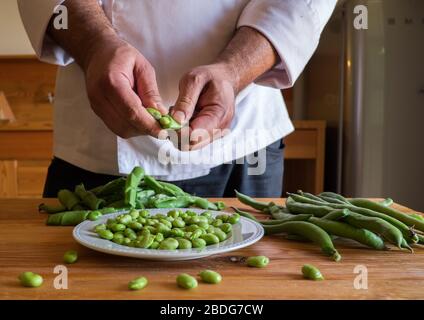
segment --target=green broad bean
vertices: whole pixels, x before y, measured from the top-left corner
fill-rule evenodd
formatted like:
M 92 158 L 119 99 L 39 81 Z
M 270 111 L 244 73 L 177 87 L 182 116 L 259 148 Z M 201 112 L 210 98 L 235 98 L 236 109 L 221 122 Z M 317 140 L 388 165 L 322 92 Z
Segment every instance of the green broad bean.
M 150 215 L 148 210 L 140 210 L 139 212 L 139 216 L 143 218 L 148 218 Z
M 156 227 L 156 233 L 161 233 L 166 237 L 170 234 L 171 228 L 170 228 L 165 225 L 161 223 L 159 223 Z
M 66 251 L 63 257 L 63 261 L 67 264 L 71 264 L 75 263 L 78 259 L 78 255 L 77 251 L 73 250 Z
M 189 240 L 193 240 L 202 236 L 203 234 L 203 229 L 195 229 L 197 230 L 193 231 L 189 239 Z
M 202 248 L 206 247 L 207 244 L 205 240 L 201 238 L 196 238 L 192 240 L 191 240 L 193 248 L 198 248 L 202 249 Z
M 247 258 L 246 263 L 249 267 L 253 267 L 260 268 L 266 267 L 269 263 L 269 258 L 265 256 L 253 256 Z
M 178 275 L 176 279 L 177 285 L 182 288 L 187 289 L 192 289 L 197 287 L 198 285 L 198 283 L 196 279 L 188 274 L 184 273 L 183 273 L 179 275 Z
M 179 244 L 177 240 L 174 238 L 165 238 L 160 244 L 159 249 L 162 250 L 175 250 L 177 249 Z
M 162 242 L 165 238 L 163 234 L 161 233 L 157 233 L 155 236 L 155 241 Z
M 232 231 L 232 225 L 229 223 L 225 223 L 221 225 L 220 224 L 219 228 L 226 233 L 228 233 Z
M 227 234 L 225 232 L 218 228 L 215 228 L 215 229 L 213 233 L 214 235 L 218 237 L 220 242 L 225 241 L 227 238 Z
M 111 225 L 110 229 L 114 232 L 124 231 L 126 228 L 126 226 L 124 224 L 120 223 L 116 223 L 112 225 Z
M 160 219 L 159 221 L 166 226 L 171 229 L 173 226 L 171 222 L 165 219 Z
M 302 268 L 301 270 L 304 277 L 304 278 L 316 281 L 324 280 L 324 278 L 319 269 L 314 266 L 310 264 L 305 264 Z
M 131 290 L 140 290 L 146 287 L 148 283 L 148 282 L 147 278 L 143 277 L 139 277 L 129 282 L 128 287 Z
M 137 237 L 136 233 L 131 229 L 128 228 L 124 230 L 124 235 L 132 240 L 135 240 Z
M 200 277 L 203 282 L 211 284 L 217 284 L 221 282 L 222 280 L 222 276 L 217 272 L 210 270 L 204 270 L 199 273 L 199 275 Z
M 129 215 L 133 218 L 131 219 L 135 219 L 139 218 L 140 214 L 138 210 L 134 209 L 131 209 L 129 213 Z
M 127 214 L 123 215 L 122 214 L 120 221 L 120 223 L 126 225 L 132 222 L 132 218 L 131 215 Z
M 201 216 L 208 217 L 206 218 L 211 218 L 212 217 L 212 213 L 209 211 L 205 211 L 201 213 Z
M 147 218 L 139 217 L 137 218 L 137 222 L 142 223 L 140 224 L 145 225 L 147 220 L 145 219 Z
M 204 230 L 208 229 L 209 225 L 209 223 L 204 221 L 200 221 L 197 225 L 202 229 L 206 229 Z
M 230 216 L 231 215 L 226 214 L 222 214 L 215 217 L 217 218 L 214 219 L 219 220 L 220 220 L 224 223 L 228 222 L 228 220 Z
M 236 213 L 236 214 L 231 215 L 228 219 L 227 221 L 229 222 L 227 223 L 234 224 L 238 223 L 240 219 L 240 215 Z
M 146 226 L 141 229 L 143 230 L 147 230 L 151 233 L 153 234 L 157 234 L 156 229 L 154 226 Z
M 110 230 L 98 230 L 97 233 L 101 238 L 108 240 L 112 240 L 114 235 Z
M 192 248 L 192 243 L 191 241 L 184 238 L 179 238 L 175 239 L 178 241 L 178 249 L 188 249 Z
M 184 237 L 185 232 L 183 230 L 179 229 L 173 229 L 170 231 L 170 235 L 177 238 Z
M 214 234 L 210 233 L 202 235 L 201 234 L 200 238 L 206 241 L 207 245 L 209 245 L 218 244 L 220 241 L 218 237 Z
M 211 224 L 212 226 L 217 227 L 218 227 L 223 224 L 223 221 L 221 219 L 218 219 L 214 220 Z
M 159 247 L 160 243 L 158 241 L 154 241 L 150 247 L 150 249 L 157 249 Z
M 175 219 L 179 217 L 180 216 L 180 212 L 182 211 L 179 210 L 172 210 L 168 212 L 167 215 L 169 217 L 171 217 Z
M 200 227 L 196 224 L 192 224 L 190 225 L 185 227 L 185 231 L 189 232 L 193 232 L 198 229 L 200 229 Z
M 128 224 L 128 227 L 135 231 L 138 231 L 142 229 L 143 227 L 144 226 L 140 223 L 135 221 L 132 221 L 132 222 Z
M 138 241 L 140 241 L 139 246 L 140 244 L 140 248 L 148 248 L 152 245 L 155 240 L 155 236 L 153 235 L 144 235 L 146 236 L 142 236 L 141 240 Z
M 88 219 L 92 221 L 96 221 L 97 220 L 103 215 L 100 211 L 96 210 L 97 211 L 91 211 L 88 215 Z
M 100 230 L 106 230 L 107 227 L 106 224 L 98 224 L 100 225 L 96 225 L 94 228 L 94 232 L 96 232 L 96 233 Z
M 119 244 L 123 244 L 124 242 L 124 235 L 121 233 L 115 233 L 113 236 L 112 242 L 113 241 L 115 243 Z
M 124 237 L 123 240 L 122 244 L 128 246 L 129 246 L 132 241 L 130 238 L 126 237 Z
M 179 228 L 185 227 L 185 223 L 183 219 L 179 218 L 177 218 L 172 222 L 172 226 L 174 227 Z
M 18 278 L 22 286 L 27 287 L 39 287 L 42 285 L 43 281 L 43 279 L 41 275 L 31 272 L 24 272 L 20 274 Z
M 144 227 L 142 229 L 137 232 L 137 236 L 144 236 L 149 235 L 151 234 L 150 230 Z
M 185 232 L 184 234 L 184 238 L 185 238 L 189 240 L 191 240 L 191 235 L 192 237 L 193 232 Z

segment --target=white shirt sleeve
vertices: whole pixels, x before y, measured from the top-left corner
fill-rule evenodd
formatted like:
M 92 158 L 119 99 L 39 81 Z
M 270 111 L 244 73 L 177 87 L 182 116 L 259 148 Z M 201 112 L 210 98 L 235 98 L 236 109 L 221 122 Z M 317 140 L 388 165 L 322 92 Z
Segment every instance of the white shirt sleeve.
M 253 28 L 262 33 L 270 42 L 274 47 L 280 58 L 279 63 L 272 69 L 257 79 L 255 83 L 280 89 L 291 87 L 299 76 L 314 52 L 317 48 L 320 36 L 335 7 L 337 0 L 251 0 L 244 9 L 239 19 L 237 27 L 248 26 Z
M 47 27 L 56 7 L 66 0 L 18 0 L 19 11 L 25 28 L 33 48 L 36 54 L 40 60 L 50 63 L 64 66 L 73 62 L 73 58 L 46 34 Z

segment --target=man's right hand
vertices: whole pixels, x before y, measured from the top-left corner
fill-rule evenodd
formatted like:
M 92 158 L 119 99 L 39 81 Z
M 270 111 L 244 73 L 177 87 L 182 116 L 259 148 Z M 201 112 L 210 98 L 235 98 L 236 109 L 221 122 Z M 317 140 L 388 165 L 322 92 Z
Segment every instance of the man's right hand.
M 168 112 L 163 106 L 156 81 L 155 72 L 152 66 L 138 50 L 116 37 L 96 40 L 96 43 L 90 50 L 82 66 L 85 72 L 87 92 L 93 111 L 101 118 L 109 129 L 117 135 L 123 138 L 128 138 L 140 135 L 149 135 L 157 137 L 161 129 L 157 122 L 144 108 L 151 107 L 158 109 L 163 114 Z
M 155 72 L 152 66 L 139 51 L 126 42 L 119 38 L 103 11 L 97 0 L 67 0 L 63 3 L 68 9 L 68 29 L 55 29 L 52 22 L 48 25 L 48 33 L 59 45 L 72 55 L 84 71 L 86 80 L 87 93 L 93 110 L 103 121 L 110 130 L 120 137 L 125 138 L 142 135 L 158 136 L 161 129 L 156 120 L 146 111 L 145 107 L 152 107 L 158 109 L 162 114 L 168 111 L 163 107 L 156 82 Z

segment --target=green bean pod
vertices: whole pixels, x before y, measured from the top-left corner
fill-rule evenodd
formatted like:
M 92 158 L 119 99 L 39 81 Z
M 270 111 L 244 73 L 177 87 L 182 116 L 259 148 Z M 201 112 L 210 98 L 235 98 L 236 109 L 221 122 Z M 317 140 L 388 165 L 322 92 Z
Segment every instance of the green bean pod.
M 103 205 L 105 201 L 102 199 L 97 198 L 95 194 L 91 192 L 86 190 L 83 184 L 80 184 L 75 187 L 75 194 L 81 199 L 82 203 L 90 209 L 95 210 L 99 209 L 99 207 Z
M 289 221 L 276 226 L 269 226 L 274 228 L 273 233 L 283 233 L 294 234 L 299 235 L 308 239 L 319 245 L 324 254 L 330 256 L 333 260 L 338 261 L 342 258 L 335 248 L 329 235 L 321 228 L 309 222 L 301 221 Z
M 319 196 L 319 198 L 327 203 L 337 204 L 344 205 L 349 204 L 345 202 L 340 200 L 340 199 L 328 197 L 326 196 Z
M 120 177 L 118 178 L 113 180 L 109 182 L 104 185 L 99 189 L 98 188 L 89 190 L 99 197 L 103 197 L 107 195 L 116 194 L 122 194 L 124 190 L 126 182 L 126 178 L 124 177 Z
M 345 238 L 349 238 L 374 249 L 381 250 L 387 249 L 383 240 L 379 236 L 372 232 L 368 230 L 361 228 L 357 228 L 345 223 L 337 221 L 327 220 L 320 218 L 313 217 L 308 220 L 314 224 L 326 231 L 327 233 Z
M 174 184 L 163 181 L 157 181 L 163 186 L 161 187 L 166 187 L 168 191 L 172 191 L 172 195 L 175 196 L 184 196 L 188 195 L 186 192 L 176 185 Z
M 159 120 L 159 122 L 161 126 L 163 129 L 178 130 L 182 128 L 182 125 L 175 120 L 172 116 L 168 115 L 163 115 Z
M 413 227 L 418 230 L 424 231 L 424 222 L 409 215 L 392 208 L 388 207 L 376 202 L 366 199 L 356 198 L 349 200 L 352 205 L 359 207 L 364 208 L 378 212 L 389 216 L 402 222 L 408 226 Z
M 322 219 L 331 220 L 339 220 L 349 215 L 349 210 L 347 209 L 337 209 L 333 211 L 322 217 Z
M 307 192 L 303 192 L 302 190 L 298 190 L 297 193 L 302 196 L 309 198 L 313 200 L 319 201 L 325 203 L 327 202 L 319 197 Z
M 310 204 L 306 203 L 302 203 L 296 202 L 292 197 L 288 197 L 286 201 L 286 205 L 290 212 L 296 214 L 311 214 L 318 217 L 322 217 L 335 210 L 334 209 L 334 208 L 327 206 Z
M 86 220 L 90 212 L 91 211 L 65 211 L 67 212 L 63 212 L 49 215 L 47 219 L 46 224 L 50 226 L 74 226 Z
M 418 240 L 414 233 L 412 229 L 402 222 L 386 214 L 368 209 L 368 208 L 357 207 L 349 203 L 347 204 L 338 204 L 330 203 L 325 206 L 323 206 L 317 201 L 310 199 L 297 195 L 292 195 L 287 199 L 286 203 L 289 210 L 295 213 L 312 213 L 316 216 L 321 216 L 325 215 L 324 212 L 330 208 L 337 209 L 349 209 L 349 211 L 357 213 L 365 216 L 379 218 L 389 223 L 401 231 L 403 235 L 408 241 L 416 243 Z
M 268 208 L 269 203 L 266 203 L 255 200 L 252 198 L 246 195 L 241 193 L 236 190 L 234 190 L 239 201 L 255 209 L 262 211 Z
M 342 202 L 347 203 L 349 203 L 347 199 L 344 197 L 336 193 L 332 192 L 323 192 L 318 195 L 319 197 L 323 196 L 329 198 L 337 199 Z
M 43 203 L 41 203 L 38 208 L 39 210 L 39 212 L 45 212 L 50 214 L 62 212 L 67 210 L 67 209 L 63 204 L 55 205 L 56 206 L 51 205 L 47 205 Z
M 161 194 L 171 196 L 175 196 L 176 194 L 174 189 L 169 188 L 167 184 L 164 184 L 153 177 L 148 175 L 145 175 L 144 180 L 145 185 L 156 192 L 156 194 Z
M 179 196 L 177 197 L 169 197 L 165 199 L 161 199 L 155 200 L 152 205 L 156 208 L 184 208 L 189 207 L 192 203 L 192 198 L 189 196 Z
M 74 210 L 77 205 L 79 204 L 80 200 L 73 192 L 67 189 L 63 189 L 58 192 L 58 198 L 61 204 L 65 206 L 68 210 Z
M 370 217 L 361 215 L 354 212 L 350 212 L 348 216 L 344 218 L 344 221 L 355 227 L 360 228 L 367 229 L 381 236 L 385 239 L 399 248 L 401 248 L 403 237 L 402 232 L 394 226 L 386 221 L 382 219 L 375 217 Z
M 124 192 L 124 201 L 125 205 L 129 205 L 130 207 L 135 208 L 136 206 L 136 200 L 139 182 L 143 179 L 144 175 L 144 170 L 140 167 L 135 167 L 132 171 L 128 176 L 126 180 Z

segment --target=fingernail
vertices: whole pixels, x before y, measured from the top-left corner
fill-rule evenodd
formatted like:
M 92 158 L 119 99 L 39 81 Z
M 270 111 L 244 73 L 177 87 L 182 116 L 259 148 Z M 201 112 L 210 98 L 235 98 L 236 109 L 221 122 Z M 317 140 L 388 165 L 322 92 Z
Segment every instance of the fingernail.
M 177 121 L 181 124 L 183 124 L 185 121 L 185 113 L 181 111 L 176 111 L 173 115 L 174 119 Z

